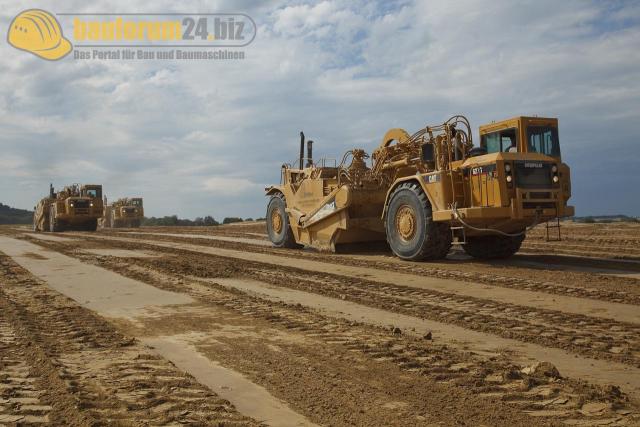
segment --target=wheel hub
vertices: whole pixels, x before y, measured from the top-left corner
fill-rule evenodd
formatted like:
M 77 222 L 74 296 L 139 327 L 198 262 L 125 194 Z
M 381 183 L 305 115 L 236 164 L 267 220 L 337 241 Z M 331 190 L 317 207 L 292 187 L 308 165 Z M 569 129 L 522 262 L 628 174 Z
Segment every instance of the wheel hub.
M 402 240 L 407 241 L 411 240 L 414 236 L 416 232 L 416 216 L 414 211 L 411 207 L 407 205 L 402 205 L 398 210 L 395 217 L 395 222 L 396 230 L 398 234 Z
M 282 230 L 283 226 L 283 220 L 278 210 L 274 210 L 271 215 L 271 221 L 272 229 L 277 233 L 275 234 L 280 234 Z

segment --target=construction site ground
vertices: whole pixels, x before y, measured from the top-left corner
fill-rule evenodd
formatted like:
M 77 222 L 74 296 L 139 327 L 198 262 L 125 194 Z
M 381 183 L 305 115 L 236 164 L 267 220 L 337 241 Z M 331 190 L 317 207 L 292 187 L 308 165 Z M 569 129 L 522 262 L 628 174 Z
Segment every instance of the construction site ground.
M 338 254 L 272 248 L 262 222 L 253 222 L 211 227 L 149 227 L 91 232 L 35 233 L 28 227 L 0 226 L 0 425 L 83 425 L 368 426 L 640 426 L 640 223 L 585 224 L 563 223 L 561 242 L 547 242 L 544 225 L 530 233 L 518 254 L 507 260 L 478 262 L 455 246 L 445 261 L 405 263 L 386 251 L 368 252 L 361 250 Z

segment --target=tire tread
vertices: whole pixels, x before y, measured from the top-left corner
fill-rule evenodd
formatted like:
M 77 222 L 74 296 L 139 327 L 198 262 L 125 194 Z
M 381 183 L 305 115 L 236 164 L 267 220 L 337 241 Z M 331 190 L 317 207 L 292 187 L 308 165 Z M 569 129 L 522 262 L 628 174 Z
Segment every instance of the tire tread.
M 475 258 L 482 259 L 503 259 L 508 258 L 515 254 L 519 249 L 526 235 L 514 237 L 498 235 L 488 235 L 486 236 L 476 236 L 468 237 L 466 242 L 463 246 L 464 251 L 469 255 Z
M 282 207 L 286 207 L 286 200 L 284 194 L 280 193 L 275 193 L 277 194 L 272 195 L 267 208 L 267 228 L 269 235 L 270 239 L 275 246 L 291 249 L 303 248 L 303 245 L 297 244 L 290 225 L 288 216 L 284 210 L 280 213 L 283 217 L 283 226 L 285 230 L 284 238 L 282 242 L 277 242 L 272 238 L 269 226 L 270 217 L 269 212 L 269 208 L 273 202 L 275 197 L 276 198 L 282 201 Z
M 400 184 L 390 196 L 389 206 L 393 203 L 394 198 L 400 193 L 407 190 L 412 192 L 417 198 L 419 206 L 422 208 L 425 215 L 425 231 L 426 235 L 422 242 L 420 247 L 416 253 L 409 257 L 401 257 L 401 258 L 414 261 L 427 260 L 435 260 L 445 258 L 449 251 L 451 246 L 451 236 L 449 228 L 446 224 L 432 221 L 432 210 L 431 205 L 424 191 L 414 182 Z M 393 245 L 389 235 L 389 226 L 387 223 L 387 240 L 393 251 Z M 389 215 L 387 215 L 387 222 L 391 220 Z M 400 256 L 395 250 L 396 255 Z

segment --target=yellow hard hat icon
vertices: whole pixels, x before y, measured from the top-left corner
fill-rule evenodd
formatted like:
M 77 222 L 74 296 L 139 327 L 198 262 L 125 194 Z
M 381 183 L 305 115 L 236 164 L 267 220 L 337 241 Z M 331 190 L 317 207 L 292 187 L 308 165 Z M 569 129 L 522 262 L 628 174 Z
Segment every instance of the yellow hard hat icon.
M 61 26 L 55 17 L 48 12 L 38 9 L 30 9 L 22 12 L 14 18 L 9 29 L 8 36 L 8 42 L 16 48 L 30 52 L 45 59 L 52 60 L 60 59 L 68 54 L 72 48 L 71 43 L 63 37 Z

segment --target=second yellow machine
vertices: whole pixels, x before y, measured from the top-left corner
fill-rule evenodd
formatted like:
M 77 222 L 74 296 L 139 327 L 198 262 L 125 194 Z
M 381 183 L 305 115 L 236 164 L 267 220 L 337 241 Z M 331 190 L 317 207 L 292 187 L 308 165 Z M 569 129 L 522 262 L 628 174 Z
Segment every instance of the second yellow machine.
M 518 251 L 528 228 L 543 222 L 574 215 L 574 207 L 567 205 L 571 194 L 569 167 L 561 161 L 557 118 L 519 117 L 480 127 L 480 147 L 473 147 L 471 127 L 466 117 L 457 115 L 439 125 L 426 127 L 411 135 L 402 129 L 389 129 L 367 165 L 368 156 L 362 148 L 348 151 L 339 164 L 327 166 L 325 159 L 315 164 L 312 157 L 312 141 L 308 141 L 306 159 L 304 155 L 305 138 L 302 132 L 298 167 L 286 164 L 282 168 L 280 185 L 268 187 L 267 228 L 270 239 L 276 247 L 300 247 L 304 245 L 334 251 L 345 244 L 386 240 L 396 255 L 406 260 L 440 259 L 446 256 L 454 240 L 470 255 L 479 258 L 505 258 Z
M 129 198 L 121 198 L 110 204 L 107 203 L 107 200 L 105 196 L 104 203 L 104 214 L 100 221 L 101 228 L 120 228 L 124 227 L 129 228 L 139 228 L 144 216 L 143 199 L 139 197 Z

